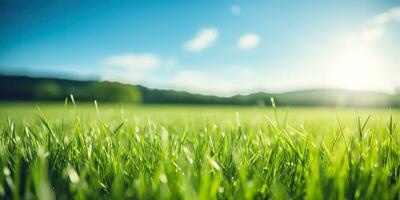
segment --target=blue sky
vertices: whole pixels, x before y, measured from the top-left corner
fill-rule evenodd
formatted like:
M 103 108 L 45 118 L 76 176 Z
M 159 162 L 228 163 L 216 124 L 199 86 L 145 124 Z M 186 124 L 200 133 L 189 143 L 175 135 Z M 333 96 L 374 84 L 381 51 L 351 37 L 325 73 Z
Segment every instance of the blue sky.
M 78 79 L 93 79 L 117 81 L 144 85 L 152 87 L 177 89 L 210 94 L 228 95 L 258 91 L 282 91 L 312 88 L 339 88 L 363 90 L 391 91 L 400 86 L 400 1 L 397 1 L 282 1 L 204 1 L 94 1 L 88 2 L 68 1 L 2 1 L 0 8 L 0 73 L 63 77 Z

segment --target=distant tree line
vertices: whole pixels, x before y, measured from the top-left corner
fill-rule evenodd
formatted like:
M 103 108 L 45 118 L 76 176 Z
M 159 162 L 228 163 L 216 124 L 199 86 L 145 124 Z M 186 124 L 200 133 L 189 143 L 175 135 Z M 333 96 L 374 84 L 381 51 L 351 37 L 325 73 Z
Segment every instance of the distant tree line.
M 18 76 L 0 76 L 0 87 L 1 91 L 0 98 L 2 100 L 23 100 L 46 101 L 62 101 L 71 94 L 79 101 L 91 101 L 95 100 L 107 102 L 131 102 L 136 103 L 141 102 L 141 97 L 140 92 L 137 87 L 129 85 L 111 82 L 83 81 L 76 81 L 51 78 L 34 78 Z
M 113 82 L 87 81 L 80 81 L 50 78 L 34 78 L 22 76 L 0 76 L 0 100 L 5 101 L 13 101 L 17 100 L 32 101 L 62 101 L 72 93 L 77 101 L 91 101 L 96 100 L 100 102 L 122 102 L 152 104 L 202 104 L 261 105 L 270 105 L 270 98 L 273 97 L 278 104 L 284 106 L 315 106 L 368 107 L 400 107 L 400 94 L 392 94 L 373 92 L 350 91 L 344 90 L 309 90 L 281 93 L 255 93 L 247 95 L 237 95 L 229 97 L 221 97 L 210 95 L 195 94 L 183 91 L 152 89 L 143 86 L 124 84 Z

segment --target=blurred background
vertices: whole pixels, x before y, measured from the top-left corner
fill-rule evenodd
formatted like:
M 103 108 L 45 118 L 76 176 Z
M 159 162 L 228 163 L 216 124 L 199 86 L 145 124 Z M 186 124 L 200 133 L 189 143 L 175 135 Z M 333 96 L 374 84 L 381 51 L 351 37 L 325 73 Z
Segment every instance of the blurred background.
M 268 105 L 272 96 L 280 105 L 305 106 L 343 106 L 400 107 L 400 1 L 357 0 L 353 1 L 243 1 L 101 1 L 20 1 L 0 0 L 0 101 L 61 101 L 73 94 L 77 101 L 89 101 L 146 103 Z

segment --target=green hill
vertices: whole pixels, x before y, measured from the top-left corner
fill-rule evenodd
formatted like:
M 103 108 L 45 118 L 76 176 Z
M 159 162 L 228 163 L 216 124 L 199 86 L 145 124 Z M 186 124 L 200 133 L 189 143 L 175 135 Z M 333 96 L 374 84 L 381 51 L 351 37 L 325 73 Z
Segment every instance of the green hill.
M 138 85 L 132 85 L 113 82 L 87 81 L 81 81 L 52 78 L 35 78 L 23 76 L 0 76 L 0 101 L 14 101 L 18 100 L 31 101 L 62 101 L 72 93 L 77 101 L 91 101 L 96 100 L 102 102 L 126 102 L 150 104 L 223 104 L 246 105 L 269 105 L 272 96 L 279 105 L 292 106 L 316 106 L 371 107 L 400 107 L 400 94 L 395 95 L 383 93 L 326 89 L 297 91 L 282 93 L 264 93 L 260 92 L 247 95 L 237 95 L 229 97 L 221 97 L 210 95 L 205 95 L 197 94 L 181 91 L 153 89 Z

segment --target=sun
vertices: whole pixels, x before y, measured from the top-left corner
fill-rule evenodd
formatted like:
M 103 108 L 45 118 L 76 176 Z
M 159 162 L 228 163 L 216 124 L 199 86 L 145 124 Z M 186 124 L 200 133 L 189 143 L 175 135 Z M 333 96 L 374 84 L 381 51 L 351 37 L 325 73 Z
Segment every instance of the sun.
M 339 48 L 337 52 L 333 55 L 333 59 L 329 65 L 329 76 L 334 85 L 341 88 L 357 90 L 368 90 L 376 88 L 379 83 L 385 77 L 382 77 L 382 60 L 376 48 L 371 45 L 367 43 L 355 42 L 347 42 Z

